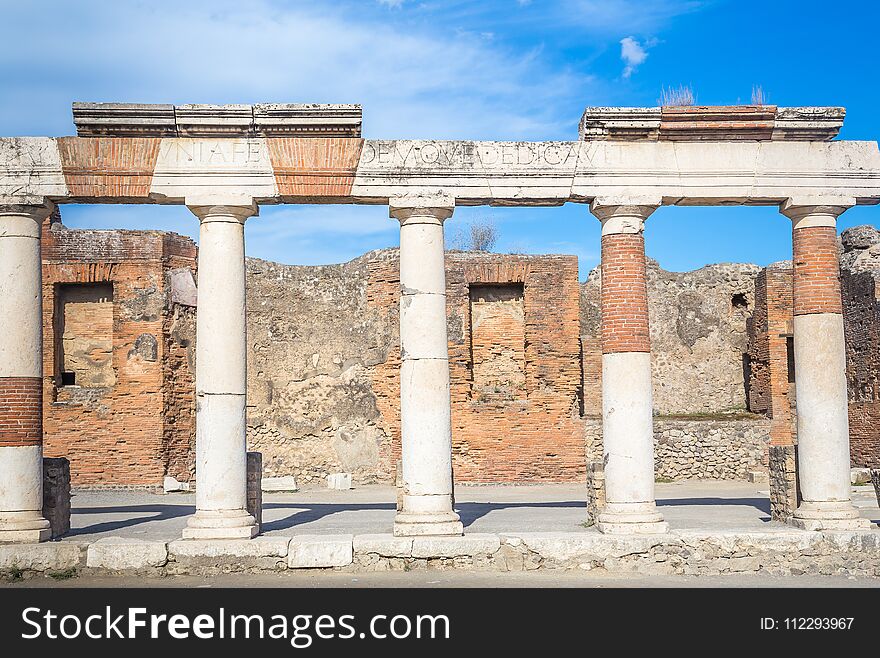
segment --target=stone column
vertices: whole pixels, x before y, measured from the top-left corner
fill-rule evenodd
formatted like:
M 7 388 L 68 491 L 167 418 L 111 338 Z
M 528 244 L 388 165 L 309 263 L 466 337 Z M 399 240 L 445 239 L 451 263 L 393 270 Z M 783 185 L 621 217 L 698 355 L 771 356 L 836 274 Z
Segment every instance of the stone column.
M 813 202 L 789 199 L 781 207 L 781 212 L 793 221 L 793 276 L 795 383 L 797 407 L 798 470 L 802 501 L 789 523 L 810 530 L 868 528 L 871 522 L 860 517 L 850 498 L 850 457 L 845 345 L 836 233 L 836 218 L 855 201 L 848 199 L 833 199 Z
M 42 489 L 43 472 L 42 459 L 42 289 L 40 239 L 42 222 L 52 210 L 52 206 L 0 206 L 0 542 L 32 543 L 50 539 L 50 524 L 42 515 L 43 500 Z
M 244 225 L 247 218 L 257 214 L 256 205 L 188 205 L 200 220 L 196 346 L 196 511 L 183 532 L 184 539 L 252 538 L 258 531 L 254 518 L 247 510 L 246 422 L 246 325 Z
M 454 198 L 439 195 L 396 198 L 390 200 L 390 216 L 401 223 L 400 251 L 401 431 L 403 492 L 401 509 L 396 515 L 394 530 L 395 536 L 438 535 L 461 535 L 463 526 L 452 506 L 453 485 L 451 463 L 451 420 L 446 305 L 443 222 L 453 214 Z
M 601 323 L 602 345 L 603 441 L 606 503 L 597 520 L 597 527 L 603 534 L 664 533 L 669 529 L 655 505 L 651 363 L 643 222 L 660 205 L 597 199 L 591 204 L 591 211 L 602 223 L 601 252 Z

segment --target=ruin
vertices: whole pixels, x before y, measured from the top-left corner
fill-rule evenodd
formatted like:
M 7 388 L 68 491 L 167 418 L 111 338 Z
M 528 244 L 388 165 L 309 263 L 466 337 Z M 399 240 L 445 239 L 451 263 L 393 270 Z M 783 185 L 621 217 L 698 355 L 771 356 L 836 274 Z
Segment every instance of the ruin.
M 450 372 L 457 354 L 450 350 L 443 225 L 460 205 L 558 205 L 569 202 L 586 204 L 602 225 L 600 344 L 605 501 L 596 526 L 604 534 L 667 534 L 668 527 L 656 505 L 650 315 L 643 227 L 659 205 L 777 205 L 793 226 L 792 326 L 797 408 L 798 479 L 803 499 L 789 522 L 806 530 L 868 528 L 849 498 L 850 449 L 844 327 L 835 226 L 838 217 L 853 205 L 880 203 L 880 155 L 876 143 L 834 140 L 844 116 L 841 108 L 778 108 L 773 106 L 660 108 L 589 108 L 583 116 L 579 141 L 526 143 L 361 139 L 356 109 L 342 106 L 75 106 L 79 137 L 1 139 L 0 148 L 0 301 L 17 312 L 0 316 L 0 539 L 29 543 L 49 538 L 49 522 L 42 517 L 43 299 L 40 248 L 43 223 L 60 203 L 172 203 L 188 205 L 200 222 L 196 332 L 196 510 L 183 533 L 185 539 L 250 539 L 259 532 L 247 505 L 247 380 L 245 224 L 266 203 L 384 203 L 400 225 L 400 435 L 403 493 L 393 532 L 396 536 L 461 535 L 462 524 L 452 505 L 453 442 Z M 530 395 L 529 351 L 473 329 L 473 319 L 516 317 L 527 305 L 526 282 L 498 276 L 469 291 L 471 370 L 491 396 Z M 57 357 L 62 384 L 79 374 L 98 388 L 110 378 L 102 363 L 118 354 L 98 339 L 88 351 L 94 364 L 83 371 L 81 339 L 96 337 L 61 331 L 61 346 L 70 345 L 70 359 Z M 70 308 L 73 330 L 78 314 L 104 319 L 111 308 L 109 291 L 59 290 L 58 305 Z M 144 338 L 133 357 L 149 363 L 153 344 Z M 577 313 L 568 308 L 570 324 L 577 330 Z

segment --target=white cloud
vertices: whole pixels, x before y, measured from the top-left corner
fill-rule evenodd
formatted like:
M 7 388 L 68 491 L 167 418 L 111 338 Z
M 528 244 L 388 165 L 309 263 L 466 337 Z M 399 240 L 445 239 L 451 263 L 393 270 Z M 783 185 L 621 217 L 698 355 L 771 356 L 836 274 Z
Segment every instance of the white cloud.
M 405 0 L 377 0 L 380 4 L 388 6 L 390 8 L 399 8 L 404 4 Z
M 648 57 L 648 53 L 646 48 L 647 44 L 643 46 L 637 40 L 630 36 L 624 38 L 620 41 L 621 47 L 621 58 L 625 65 L 624 69 L 622 74 L 624 78 L 629 78 L 638 66 L 644 62 Z

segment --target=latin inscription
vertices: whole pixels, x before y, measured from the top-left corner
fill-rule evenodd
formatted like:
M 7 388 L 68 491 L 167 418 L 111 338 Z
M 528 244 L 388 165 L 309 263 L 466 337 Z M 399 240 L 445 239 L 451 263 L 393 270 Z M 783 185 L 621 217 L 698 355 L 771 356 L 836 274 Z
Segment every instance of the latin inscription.
M 159 160 L 163 164 L 173 166 L 208 166 L 212 167 L 235 166 L 269 166 L 266 145 L 260 140 L 236 139 L 213 140 L 209 139 L 165 139 L 162 143 Z
M 486 168 L 516 166 L 555 167 L 572 167 L 577 162 L 578 142 L 495 142 L 431 141 L 367 140 L 364 145 L 360 164 L 408 168 L 433 167 L 465 168 L 474 167 Z

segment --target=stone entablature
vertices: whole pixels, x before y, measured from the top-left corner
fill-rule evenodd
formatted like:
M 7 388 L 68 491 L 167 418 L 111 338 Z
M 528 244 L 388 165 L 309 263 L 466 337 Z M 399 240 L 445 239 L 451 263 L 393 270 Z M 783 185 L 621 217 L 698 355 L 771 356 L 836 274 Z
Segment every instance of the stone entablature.
M 721 141 L 740 140 L 763 141 L 781 140 L 798 141 L 830 141 L 838 135 L 845 116 L 845 109 L 840 107 L 791 107 L 785 108 L 769 105 L 738 105 L 734 106 L 674 106 L 634 108 L 626 107 L 594 107 L 586 109 L 579 124 L 579 136 L 581 140 L 668 141 Z
M 512 142 L 360 139 L 360 106 L 272 105 L 210 106 L 199 105 L 161 106 L 78 104 L 74 108 L 79 136 L 0 138 L 0 203 L 14 204 L 97 202 L 197 204 L 204 195 L 267 203 L 387 203 L 392 197 L 442 193 L 455 199 L 456 205 L 558 205 L 604 198 L 636 198 L 667 205 L 738 204 L 777 205 L 790 197 L 832 198 L 844 206 L 880 202 L 880 154 L 876 142 L 830 141 L 843 122 L 843 108 L 775 108 L 770 117 L 770 106 L 644 108 L 589 108 L 581 124 L 590 128 L 578 141 Z
M 73 115 L 78 137 L 263 137 L 287 136 L 308 137 L 361 137 L 362 107 L 355 104 L 307 104 L 285 103 L 240 104 L 234 105 L 94 103 L 76 102 L 73 106 Z

